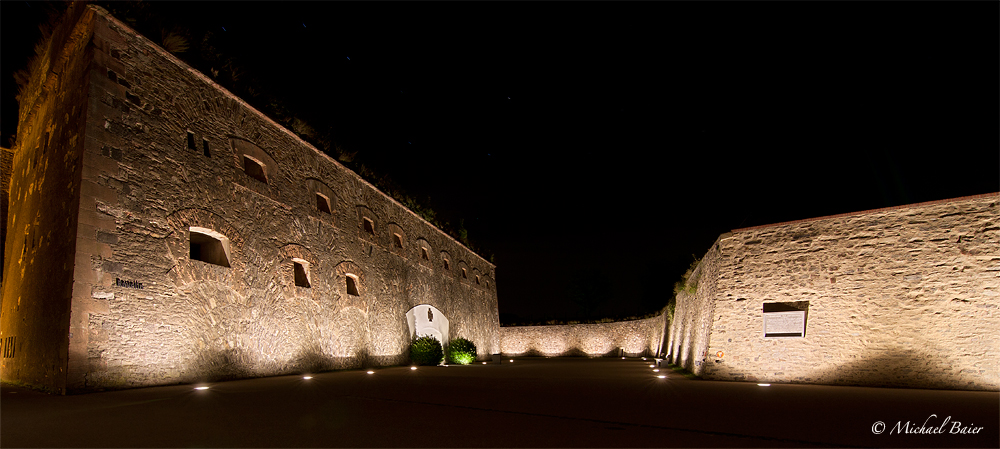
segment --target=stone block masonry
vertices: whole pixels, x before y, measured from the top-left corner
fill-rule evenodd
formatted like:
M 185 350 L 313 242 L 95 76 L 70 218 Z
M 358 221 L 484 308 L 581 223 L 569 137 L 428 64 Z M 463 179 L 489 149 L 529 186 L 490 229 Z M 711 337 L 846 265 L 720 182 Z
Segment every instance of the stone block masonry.
M 643 356 L 654 356 L 660 353 L 664 339 L 666 315 L 662 313 L 654 317 L 640 320 L 603 323 L 535 326 L 500 327 L 501 353 L 506 356 L 521 356 L 525 355 L 544 356 L 615 356 L 621 354 L 634 357 Z
M 0 359 L 2 378 L 59 392 L 84 391 L 263 376 L 339 368 L 406 363 L 411 337 L 406 312 L 421 304 L 436 308 L 450 322 L 447 338 L 463 337 L 475 343 L 482 359 L 500 351 L 495 267 L 310 145 L 96 7 L 75 5 L 48 45 L 45 68 L 36 73 L 22 108 L 12 167 L 10 217 L 3 276 L 2 337 L 16 337 L 14 356 Z
M 737 230 L 722 236 L 700 262 L 694 293 L 679 295 L 669 343 L 670 359 L 707 379 L 983 390 L 1000 390 L 1000 219 L 1000 195 L 995 193 Z M 801 333 L 765 334 L 765 318 L 774 312 L 804 312 Z

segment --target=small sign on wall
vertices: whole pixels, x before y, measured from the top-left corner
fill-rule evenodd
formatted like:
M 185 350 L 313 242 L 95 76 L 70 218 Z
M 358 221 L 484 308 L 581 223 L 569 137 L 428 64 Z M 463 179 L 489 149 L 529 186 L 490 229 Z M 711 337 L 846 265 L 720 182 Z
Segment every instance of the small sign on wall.
M 764 337 L 803 337 L 805 333 L 806 311 L 781 311 L 779 312 L 764 312 Z

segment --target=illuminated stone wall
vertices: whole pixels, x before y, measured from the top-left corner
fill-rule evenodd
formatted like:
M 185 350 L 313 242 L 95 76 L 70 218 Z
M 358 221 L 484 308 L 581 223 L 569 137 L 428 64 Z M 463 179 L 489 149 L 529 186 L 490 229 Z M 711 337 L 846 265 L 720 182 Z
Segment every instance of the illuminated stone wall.
M 13 151 L 6 148 L 0 148 L 0 185 L 0 212 L 0 254 L 5 254 L 7 227 L 7 221 L 9 205 L 9 188 L 13 167 Z M 0 291 L 2 291 L 2 268 L 0 268 Z
M 88 83 L 89 29 L 76 20 L 87 21 L 91 14 L 85 8 L 71 7 L 63 26 L 54 29 L 52 39 L 39 58 L 31 80 L 20 96 L 18 134 L 13 149 L 4 253 L 3 298 L 0 307 L 0 371 L 4 380 L 29 384 L 55 392 L 65 391 L 69 310 L 73 284 L 73 266 L 81 262 L 76 256 L 80 179 L 82 169 L 81 156 L 85 147 L 85 128 L 89 111 L 86 90 L 80 88 Z
M 685 289 L 677 294 L 673 321 L 668 330 L 668 342 L 666 351 L 670 356 L 671 362 L 695 373 L 700 373 L 704 362 L 704 355 L 707 349 L 712 322 L 714 299 L 716 297 L 719 260 L 718 239 L 695 268 L 689 278 Z
M 54 327 L 63 337 L 66 357 L 58 361 L 50 351 L 24 359 L 66 370 L 65 387 L 71 391 L 155 385 L 407 362 L 410 338 L 405 312 L 422 303 L 434 306 L 449 319 L 450 338 L 463 337 L 473 341 L 484 358 L 499 351 L 499 328 L 494 266 L 426 222 L 347 169 L 97 8 L 90 8 L 77 27 L 89 32 L 83 65 L 90 69 L 86 79 L 70 86 L 86 100 L 88 116 L 73 122 L 86 127 L 86 135 L 77 135 L 80 190 L 51 192 L 54 199 L 77 198 L 79 229 L 69 229 L 77 248 L 68 251 L 72 292 L 71 313 L 63 324 Z M 201 257 L 192 253 L 191 241 L 226 242 L 214 250 L 206 242 Z M 67 228 L 53 223 L 43 229 L 58 236 Z M 5 289 L 3 318 L 7 320 L 8 296 Z M 263 164 L 256 171 L 247 161 Z
M 677 319 L 671 333 L 671 358 L 686 365 L 708 379 L 984 390 L 1000 390 L 998 339 L 1000 327 L 1000 195 L 991 194 L 737 230 L 722 236 L 701 263 L 718 266 L 714 289 L 703 299 L 678 298 L 677 317 L 710 313 L 710 319 L 698 318 L 692 327 Z M 804 337 L 764 337 L 763 307 L 774 304 L 808 302 Z M 694 350 L 677 349 L 676 339 L 694 339 Z M 707 342 L 697 336 L 707 321 L 710 329 Z M 702 273 L 695 297 L 701 297 L 705 277 Z
M 665 327 L 665 314 L 662 313 L 656 317 L 640 320 L 603 323 L 536 326 L 513 326 L 500 328 L 501 351 L 506 356 L 532 355 L 541 356 L 607 356 L 616 355 L 623 351 L 625 355 L 632 356 L 654 355 L 661 351 Z

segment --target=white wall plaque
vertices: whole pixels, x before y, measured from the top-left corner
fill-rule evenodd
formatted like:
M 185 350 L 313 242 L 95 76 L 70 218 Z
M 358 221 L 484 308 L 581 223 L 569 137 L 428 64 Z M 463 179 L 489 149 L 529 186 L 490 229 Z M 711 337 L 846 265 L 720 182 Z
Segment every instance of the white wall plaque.
M 781 312 L 768 312 L 764 313 L 764 329 L 765 337 L 800 337 L 804 336 L 806 311 L 783 311 Z

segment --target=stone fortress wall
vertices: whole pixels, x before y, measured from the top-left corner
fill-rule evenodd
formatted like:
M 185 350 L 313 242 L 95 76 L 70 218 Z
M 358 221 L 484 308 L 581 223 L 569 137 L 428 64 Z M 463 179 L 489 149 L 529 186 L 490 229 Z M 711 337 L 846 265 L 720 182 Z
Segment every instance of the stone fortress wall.
M 449 320 L 449 338 L 464 337 L 476 343 L 481 358 L 500 351 L 495 267 L 340 165 L 182 62 L 96 7 L 71 6 L 69 21 L 56 33 L 45 57 L 48 64 L 35 78 L 22 108 L 12 171 L 11 216 L 5 255 L 1 339 L 13 342 L 0 363 L 4 379 L 62 391 L 144 386 L 406 362 L 411 334 L 406 312 L 419 305 L 430 305 Z
M 1000 217 L 1000 195 L 994 193 L 736 230 L 722 236 L 704 257 L 692 278 L 694 292 L 679 295 L 669 336 L 668 359 L 707 379 L 982 390 L 1000 390 Z M 804 312 L 804 335 L 798 336 L 785 327 L 777 334 L 765 334 L 765 320 L 790 311 Z
M 661 313 L 655 317 L 637 320 L 602 323 L 556 325 L 534 326 L 506 326 L 500 328 L 500 346 L 502 354 L 506 356 L 615 356 L 654 356 L 661 352 L 666 324 L 666 313 Z
M 503 355 L 588 356 L 665 354 L 667 360 L 709 380 L 983 390 L 1000 390 L 1000 194 L 994 193 L 733 230 L 720 236 L 695 267 L 684 289 L 678 294 L 672 321 L 666 324 L 666 313 L 644 320 L 595 324 L 501 327 L 500 336 Z M 660 347 L 666 325 L 666 344 Z

